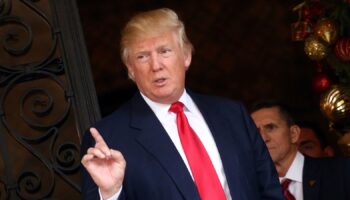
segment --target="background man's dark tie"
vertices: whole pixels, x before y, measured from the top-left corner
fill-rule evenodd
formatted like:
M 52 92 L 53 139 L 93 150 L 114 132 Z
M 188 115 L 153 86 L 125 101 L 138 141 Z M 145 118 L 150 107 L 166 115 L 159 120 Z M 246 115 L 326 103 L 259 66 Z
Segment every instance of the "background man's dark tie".
M 287 179 L 283 181 L 281 185 L 282 185 L 283 196 L 284 195 L 286 199 L 287 200 L 295 200 L 295 198 L 290 192 L 288 189 L 289 185 L 291 182 L 291 180 L 289 179 Z

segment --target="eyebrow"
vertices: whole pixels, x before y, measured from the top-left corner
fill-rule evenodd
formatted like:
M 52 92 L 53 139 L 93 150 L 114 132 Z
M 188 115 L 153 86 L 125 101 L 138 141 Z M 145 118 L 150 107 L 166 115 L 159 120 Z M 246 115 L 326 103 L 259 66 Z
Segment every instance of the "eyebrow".
M 262 126 L 262 127 L 266 128 L 267 127 L 272 127 L 277 126 L 276 123 L 271 122 L 269 123 L 268 123 Z
M 156 51 L 158 51 L 165 48 L 170 49 L 172 49 L 171 45 L 167 44 L 163 44 L 161 45 L 157 47 L 156 46 Z M 150 50 L 144 50 L 142 49 L 138 51 L 137 52 L 136 50 L 134 54 L 136 55 L 141 54 L 146 54 L 152 51 Z
M 158 50 L 166 48 L 171 48 L 171 45 L 167 44 L 164 44 L 160 45 L 160 46 L 156 48 Z
M 144 50 L 136 52 L 135 51 L 135 55 L 144 54 L 146 54 L 150 51 Z

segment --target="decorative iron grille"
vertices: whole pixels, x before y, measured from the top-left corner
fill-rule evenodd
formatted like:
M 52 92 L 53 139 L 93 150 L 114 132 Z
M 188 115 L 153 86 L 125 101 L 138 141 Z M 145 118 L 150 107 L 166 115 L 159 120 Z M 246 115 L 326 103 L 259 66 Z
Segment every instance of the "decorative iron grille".
M 0 199 L 80 199 L 80 193 L 80 138 L 85 129 L 99 118 L 95 91 L 93 85 L 76 7 L 74 1 L 60 0 L 0 0 L 0 68 Z

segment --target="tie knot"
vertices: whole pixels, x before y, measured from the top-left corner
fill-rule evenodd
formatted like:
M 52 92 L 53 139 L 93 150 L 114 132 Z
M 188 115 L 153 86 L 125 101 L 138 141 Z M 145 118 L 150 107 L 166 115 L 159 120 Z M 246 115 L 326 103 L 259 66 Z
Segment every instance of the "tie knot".
M 289 185 L 291 182 L 291 180 L 289 179 L 285 179 L 282 183 L 282 188 L 283 190 L 287 190 L 289 186 Z
M 178 113 L 183 112 L 183 103 L 182 103 L 178 101 L 174 103 L 173 103 L 169 109 L 169 111 L 173 112 L 177 114 Z

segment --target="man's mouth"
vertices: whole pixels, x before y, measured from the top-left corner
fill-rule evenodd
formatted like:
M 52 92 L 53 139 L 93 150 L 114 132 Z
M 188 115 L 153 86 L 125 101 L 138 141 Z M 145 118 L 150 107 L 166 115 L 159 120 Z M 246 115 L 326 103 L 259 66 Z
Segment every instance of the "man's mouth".
M 159 78 L 155 80 L 154 83 L 159 86 L 162 86 L 164 83 L 165 85 L 166 79 L 167 78 Z

